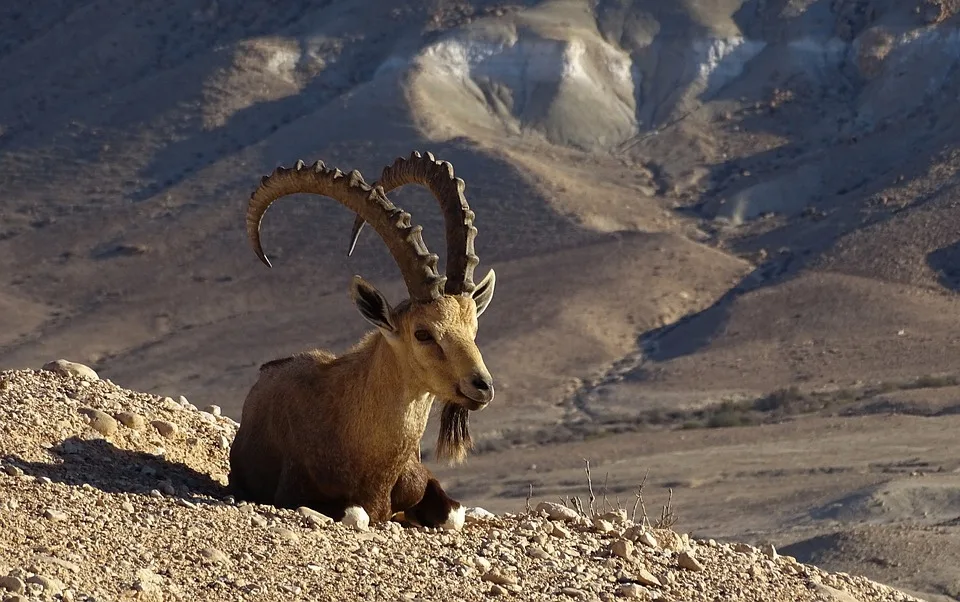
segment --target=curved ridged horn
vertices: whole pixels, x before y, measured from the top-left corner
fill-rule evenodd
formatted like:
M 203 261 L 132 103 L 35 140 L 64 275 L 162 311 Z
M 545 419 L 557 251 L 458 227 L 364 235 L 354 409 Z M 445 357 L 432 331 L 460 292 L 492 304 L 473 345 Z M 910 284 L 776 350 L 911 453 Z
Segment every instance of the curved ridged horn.
M 264 253 L 260 239 L 260 224 L 266 210 L 277 199 L 295 193 L 311 193 L 333 198 L 370 223 L 384 241 L 399 267 L 411 298 L 418 301 L 428 301 L 440 297 L 445 278 L 437 272 L 438 256 L 429 252 L 422 238 L 422 226 L 411 226 L 411 216 L 388 200 L 382 190 L 366 184 L 359 172 L 355 170 L 345 174 L 338 169 L 329 169 L 319 160 L 310 168 L 305 168 L 303 161 L 298 161 L 293 169 L 278 167 L 271 175 L 262 177 L 260 186 L 251 194 L 246 214 L 246 226 L 249 239 L 257 255 L 268 267 L 272 265 Z
M 472 293 L 476 286 L 473 280 L 473 272 L 479 261 L 474 249 L 474 241 L 477 231 L 473 224 L 475 214 L 470 209 L 464 194 L 465 183 L 462 179 L 455 177 L 452 163 L 437 161 L 429 151 L 425 156 L 414 150 L 409 159 L 399 158 L 391 165 L 384 169 L 380 179 L 372 186 L 382 188 L 385 194 L 403 185 L 414 183 L 422 185 L 430 190 L 439 202 L 444 215 L 447 248 L 445 293 L 454 295 Z M 353 227 L 348 255 L 352 254 L 365 220 L 359 213 Z

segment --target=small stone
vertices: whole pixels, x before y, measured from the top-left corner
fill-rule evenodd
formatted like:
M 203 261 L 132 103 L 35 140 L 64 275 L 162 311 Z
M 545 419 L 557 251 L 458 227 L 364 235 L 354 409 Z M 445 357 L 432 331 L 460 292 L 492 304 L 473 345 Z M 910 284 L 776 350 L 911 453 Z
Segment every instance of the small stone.
M 578 518 L 579 514 L 573 509 L 558 503 L 548 502 L 540 502 L 536 509 L 539 512 L 545 512 L 551 520 L 564 521 L 569 521 Z
M 533 558 L 544 560 L 549 559 L 550 555 L 542 548 L 538 546 L 529 546 L 526 550 L 527 555 Z
M 134 589 L 145 594 L 143 597 L 149 599 L 162 600 L 162 590 L 163 578 L 148 568 L 139 569 L 136 573 L 136 579 L 134 583 Z
M 835 588 L 821 583 L 812 583 L 811 588 L 818 595 L 818 599 L 833 602 L 858 602 L 857 598 L 844 591 Z
M 0 588 L 13 593 L 23 593 L 25 590 L 25 582 L 16 576 L 9 575 L 7 576 L 0 577 Z
M 38 482 L 44 485 L 50 485 L 53 483 L 52 479 L 46 476 L 41 476 L 37 478 L 37 482 Z
M 65 569 L 76 574 L 80 572 L 80 566 L 76 563 L 51 556 L 42 555 L 37 557 L 37 561 L 57 566 Z M 33 572 L 39 572 L 38 570 Z
M 146 424 L 145 418 L 139 414 L 128 411 L 122 411 L 114 415 L 115 419 L 125 426 L 125 427 L 137 430 L 142 429 Z
M 216 417 L 220 417 L 222 414 L 222 408 L 218 405 L 212 404 L 205 407 L 204 411 Z
M 284 541 L 291 543 L 297 543 L 300 539 L 299 535 L 295 532 L 286 528 L 277 526 L 269 529 L 269 532 L 277 536 Z
M 766 544 L 760 547 L 762 553 L 770 559 L 775 561 L 780 557 L 774 545 L 772 544 Z
M 496 515 L 480 507 L 474 507 L 466 509 L 465 513 L 465 519 L 466 523 L 470 524 L 481 521 L 490 520 L 496 518 Z
M 64 512 L 59 510 L 53 509 L 49 509 L 44 510 L 43 515 L 46 519 L 56 522 L 60 522 L 68 520 L 68 515 Z
M 627 513 L 625 509 L 621 509 L 605 513 L 601 518 L 610 522 L 614 524 L 623 524 L 627 522 Z
M 161 402 L 161 407 L 166 410 L 173 412 L 178 412 L 183 410 L 183 407 L 171 398 L 169 397 L 164 397 Z
M 117 420 L 103 411 L 91 408 L 81 408 L 77 411 L 88 417 L 90 427 L 105 436 L 111 436 L 117 432 L 118 428 Z
M 562 594 L 567 596 L 577 598 L 579 599 L 586 598 L 587 594 L 582 590 L 576 588 L 570 587 L 565 587 L 560 590 Z
M 488 592 L 491 596 L 492 595 L 498 596 L 505 595 L 509 592 L 501 586 L 497 584 L 492 584 Z
M 257 527 L 264 528 L 268 526 L 268 520 L 263 516 L 257 513 L 251 514 L 250 521 L 251 525 Z
M 307 507 L 302 506 L 296 509 L 298 514 L 306 520 L 312 528 L 318 528 L 334 523 L 333 519 L 317 511 Z
M 369 526 L 369 516 L 363 508 L 358 506 L 352 506 L 347 509 L 341 522 L 358 530 L 367 530 Z
M 164 494 L 170 496 L 176 495 L 176 491 L 172 483 L 168 480 L 164 480 L 159 483 L 159 490 Z
M 650 591 L 640 585 L 632 583 L 628 584 L 624 584 L 619 587 L 617 591 L 618 595 L 625 598 L 650 598 Z
M 135 510 L 133 505 L 129 501 L 125 501 L 121 503 L 121 508 L 128 513 L 134 513 Z
M 56 596 L 60 594 L 66 586 L 58 579 L 41 575 L 34 575 L 26 579 L 26 583 L 35 584 L 40 586 L 45 594 L 49 596 Z
M 678 559 L 678 565 L 682 568 L 696 572 L 700 572 L 704 569 L 703 565 L 688 551 L 684 551 L 679 554 Z
M 634 544 L 630 541 L 626 539 L 620 539 L 611 544 L 610 551 L 615 555 L 621 558 L 628 560 L 632 559 L 634 552 Z
M 60 359 L 46 363 L 42 367 L 43 370 L 50 371 L 63 376 L 74 376 L 82 378 L 86 380 L 99 380 L 98 374 L 91 368 L 82 364 L 73 362 L 63 359 Z
M 651 573 L 645 568 L 643 566 L 634 568 L 634 576 L 630 579 L 642 585 L 653 586 L 660 586 L 662 585 L 658 578 Z
M 212 547 L 206 547 L 200 551 L 201 561 L 205 564 L 219 564 L 228 563 L 230 559 L 224 552 Z
M 655 537 L 649 531 L 645 531 L 636 539 L 642 544 L 652 548 L 658 548 L 658 543 Z
M 155 420 L 150 423 L 162 437 L 169 439 L 175 438 L 179 431 L 179 429 L 177 425 L 171 422 L 162 420 Z
M 744 543 L 736 543 L 733 547 L 736 552 L 744 554 L 752 554 L 756 551 L 751 545 Z
M 517 578 L 512 574 L 494 570 L 489 570 L 482 576 L 482 580 L 503 586 L 516 585 L 518 582 Z
M 605 520 L 601 518 L 598 518 L 593 520 L 593 526 L 594 530 L 600 533 L 608 533 L 612 532 L 616 530 L 614 525 L 609 521 Z
M 3 466 L 4 472 L 10 476 L 19 477 L 24 475 L 24 471 L 20 468 L 13 465 L 7 464 Z
M 552 529 L 551 534 L 555 537 L 563 539 L 571 537 L 572 533 L 566 528 L 560 524 L 554 523 Z

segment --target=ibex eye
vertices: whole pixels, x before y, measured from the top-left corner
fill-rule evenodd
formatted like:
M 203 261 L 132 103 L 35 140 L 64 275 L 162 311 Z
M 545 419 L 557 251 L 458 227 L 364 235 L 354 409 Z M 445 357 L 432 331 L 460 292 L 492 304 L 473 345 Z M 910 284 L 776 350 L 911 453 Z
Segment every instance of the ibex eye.
M 426 330 L 420 329 L 421 330 L 416 330 L 414 334 L 416 339 L 422 342 L 427 342 L 433 340 L 433 336 L 430 332 Z

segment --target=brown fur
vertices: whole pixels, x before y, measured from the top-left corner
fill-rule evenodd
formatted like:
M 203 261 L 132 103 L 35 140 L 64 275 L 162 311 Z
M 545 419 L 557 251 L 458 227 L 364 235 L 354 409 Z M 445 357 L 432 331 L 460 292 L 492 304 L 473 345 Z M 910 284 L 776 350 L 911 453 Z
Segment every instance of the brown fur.
M 419 446 L 434 399 L 445 399 L 438 453 L 462 460 L 470 443 L 467 427 L 468 410 L 483 406 L 461 392 L 471 378 L 483 378 L 489 387 L 488 400 L 494 396 L 489 376 L 475 342 L 478 310 L 482 313 L 493 294 L 493 272 L 472 296 L 446 295 L 427 303 L 402 303 L 392 310 L 375 288 L 356 277 L 353 295 L 363 316 L 379 327 L 341 357 L 319 349 L 264 363 L 244 403 L 240 426 L 230 452 L 230 484 L 238 498 L 283 507 L 308 506 L 339 520 L 349 506 L 362 506 L 373 521 L 383 521 L 402 511 L 427 527 L 440 525 L 459 504 L 447 496 L 429 470 L 419 462 Z M 417 341 L 416 331 L 428 330 L 434 341 Z

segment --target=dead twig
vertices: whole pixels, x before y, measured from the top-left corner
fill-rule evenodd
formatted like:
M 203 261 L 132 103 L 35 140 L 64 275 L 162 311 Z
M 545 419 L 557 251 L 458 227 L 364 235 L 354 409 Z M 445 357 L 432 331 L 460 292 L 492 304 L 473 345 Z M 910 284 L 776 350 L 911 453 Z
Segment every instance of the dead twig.
M 641 518 L 641 526 L 645 527 L 648 526 L 647 514 L 646 511 L 643 498 L 643 489 L 649 473 L 649 469 L 648 469 L 639 485 L 635 495 L 636 499 L 633 507 L 631 519 L 632 522 L 636 523 L 636 516 L 638 507 L 642 510 Z
M 593 488 L 589 461 L 584 457 L 586 477 L 590 496 L 589 499 L 589 504 L 590 518 L 594 518 L 595 514 L 594 504 L 596 499 Z
M 678 517 L 672 507 L 673 489 L 670 487 L 669 492 L 668 501 L 662 508 L 660 517 L 654 527 L 658 529 L 668 529 L 674 526 L 678 522 Z
M 602 512 L 607 512 L 611 509 L 609 506 L 607 494 L 607 487 L 609 475 L 609 472 L 606 472 L 601 492 L 602 496 Z

